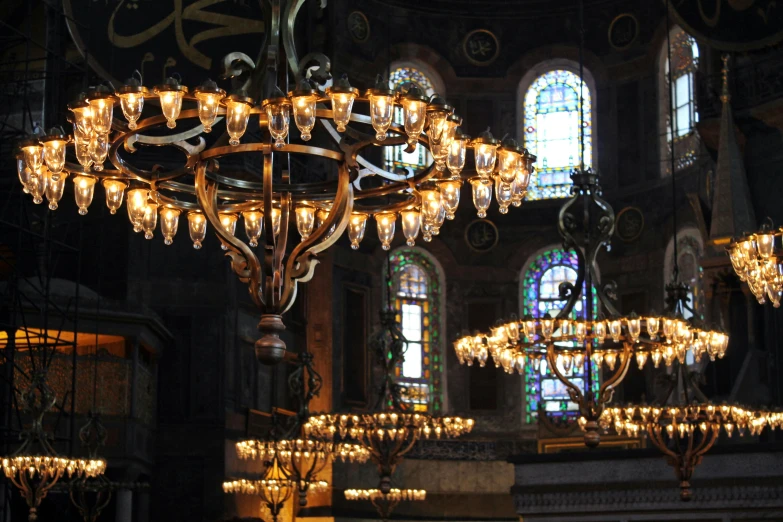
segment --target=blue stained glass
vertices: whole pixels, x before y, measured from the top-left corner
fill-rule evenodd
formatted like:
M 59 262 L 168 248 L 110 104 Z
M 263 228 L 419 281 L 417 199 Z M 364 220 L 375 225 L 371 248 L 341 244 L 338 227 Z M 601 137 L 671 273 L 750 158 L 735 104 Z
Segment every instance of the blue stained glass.
M 524 107 L 524 137 L 525 147 L 538 157 L 526 197 L 531 200 L 568 197 L 571 185 L 570 172 L 580 164 L 580 133 L 579 100 L 580 80 L 578 75 L 566 70 L 552 70 L 535 79 L 525 94 Z M 583 84 L 584 140 L 584 161 L 586 169 L 592 165 L 592 111 L 591 94 L 586 84 Z

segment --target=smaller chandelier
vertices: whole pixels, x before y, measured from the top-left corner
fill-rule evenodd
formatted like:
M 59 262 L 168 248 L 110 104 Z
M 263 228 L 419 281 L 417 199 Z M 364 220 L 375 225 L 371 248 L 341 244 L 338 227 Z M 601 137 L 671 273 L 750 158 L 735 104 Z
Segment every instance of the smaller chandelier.
M 730 258 L 733 268 L 740 280 L 747 283 L 751 291 L 760 304 L 764 304 L 768 298 L 776 308 L 780 306 L 783 295 L 783 228 L 775 229 L 771 220 L 764 224 L 759 232 L 745 236 L 732 242 L 728 249 Z
M 369 500 L 376 508 L 383 521 L 387 520 L 396 506 L 402 501 L 424 501 L 426 498 L 426 491 L 415 489 L 404 489 L 392 488 L 387 494 L 377 489 L 348 489 L 344 492 L 346 500 L 352 501 L 361 500 Z
M 0 461 L 4 475 L 18 488 L 29 509 L 28 521 L 34 522 L 37 518 L 37 509 L 51 488 L 65 475 L 71 478 L 94 478 L 104 474 L 106 467 L 106 460 L 97 458 L 73 459 L 59 456 L 49 442 L 51 437 L 43 429 L 43 415 L 55 405 L 55 395 L 47 385 L 45 372 L 39 371 L 32 376 L 29 388 L 22 393 L 20 398 L 24 411 L 30 414 L 33 418 L 32 426 L 21 433 L 23 443 L 11 456 L 3 457 Z

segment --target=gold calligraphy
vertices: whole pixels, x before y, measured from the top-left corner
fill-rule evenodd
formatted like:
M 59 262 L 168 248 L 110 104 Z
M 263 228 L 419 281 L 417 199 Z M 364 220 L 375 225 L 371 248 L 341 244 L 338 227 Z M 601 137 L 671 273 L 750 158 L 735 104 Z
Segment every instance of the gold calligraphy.
M 227 0 L 198 0 L 187 6 L 183 6 L 183 0 L 174 0 L 174 10 L 168 15 L 150 27 L 136 34 L 128 36 L 117 34 L 115 27 L 115 23 L 118 12 L 126 0 L 122 0 L 118 4 L 110 18 L 108 26 L 108 39 L 116 46 L 122 48 L 130 48 L 138 46 L 154 38 L 173 25 L 177 44 L 183 55 L 191 62 L 207 70 L 211 69 L 211 59 L 194 47 L 200 43 L 217 38 L 247 34 L 262 34 L 264 30 L 264 22 L 243 17 L 221 14 L 204 10 Z M 192 21 L 210 24 L 216 27 L 201 31 L 188 40 L 184 34 L 183 21 Z

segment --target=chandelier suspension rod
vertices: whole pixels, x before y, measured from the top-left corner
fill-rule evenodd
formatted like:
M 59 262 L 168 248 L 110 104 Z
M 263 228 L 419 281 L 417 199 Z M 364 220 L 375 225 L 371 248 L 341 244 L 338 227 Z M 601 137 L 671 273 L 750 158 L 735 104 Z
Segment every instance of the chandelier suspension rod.
M 679 282 L 679 273 L 677 232 L 678 226 L 677 215 L 676 192 L 675 167 L 675 136 L 674 113 L 673 105 L 674 97 L 672 70 L 673 66 L 671 49 L 670 6 L 670 0 L 666 0 L 666 30 L 667 40 L 668 80 L 669 102 L 669 128 L 671 135 L 670 156 L 670 160 L 672 196 L 672 208 L 673 212 L 672 216 L 673 230 L 673 282 Z

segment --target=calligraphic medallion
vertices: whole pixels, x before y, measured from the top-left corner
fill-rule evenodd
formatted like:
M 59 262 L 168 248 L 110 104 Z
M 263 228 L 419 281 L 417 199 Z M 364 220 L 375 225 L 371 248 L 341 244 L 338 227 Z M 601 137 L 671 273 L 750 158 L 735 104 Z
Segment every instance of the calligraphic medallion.
M 63 0 L 66 22 L 74 43 L 97 74 L 119 86 L 137 69 L 143 74 L 145 84 L 155 84 L 174 73 L 193 81 L 200 81 L 216 74 L 220 61 L 225 55 L 236 51 L 244 53 L 257 62 L 260 57 L 265 31 L 261 2 L 254 0 L 177 0 L 173 1 L 149 0 Z
M 491 31 L 484 29 L 477 29 L 468 33 L 463 40 L 463 51 L 469 62 L 475 65 L 484 66 L 490 65 L 498 57 L 500 50 L 500 44 L 498 39 Z
M 639 29 L 639 25 L 635 16 L 628 13 L 623 13 L 614 18 L 609 27 L 608 34 L 608 39 L 611 46 L 617 50 L 626 50 L 634 43 L 638 35 Z
M 708 45 L 720 51 L 747 51 L 771 46 L 783 41 L 783 3 L 779 0 L 689 0 L 669 3 L 673 21 L 702 44 Z
M 645 222 L 643 214 L 640 209 L 633 207 L 626 207 L 617 214 L 616 221 L 616 226 L 615 233 L 620 239 L 626 242 L 632 242 L 639 238 L 643 231 Z
M 370 35 L 370 25 L 366 16 L 361 11 L 353 11 L 348 15 L 347 22 L 348 30 L 352 38 L 355 42 L 360 43 L 367 41 Z
M 469 224 L 465 230 L 465 240 L 467 244 L 473 251 L 481 253 L 489 252 L 497 245 L 499 238 L 499 233 L 497 227 L 492 221 L 485 219 L 476 219 Z

